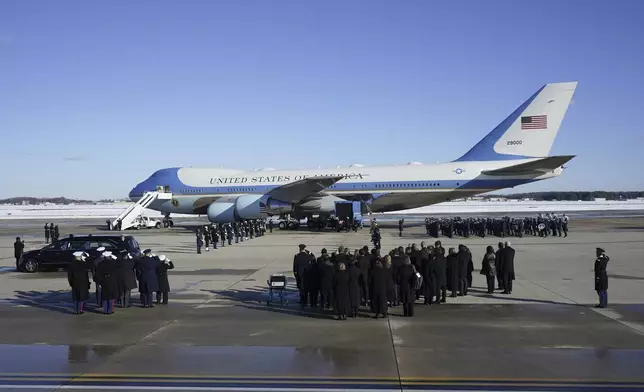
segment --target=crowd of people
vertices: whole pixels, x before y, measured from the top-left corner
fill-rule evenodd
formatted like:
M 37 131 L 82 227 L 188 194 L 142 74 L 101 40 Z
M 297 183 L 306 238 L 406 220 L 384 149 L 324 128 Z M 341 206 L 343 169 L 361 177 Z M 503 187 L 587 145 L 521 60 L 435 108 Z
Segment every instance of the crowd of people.
M 156 293 L 156 304 L 167 304 L 170 287 L 168 277 L 168 270 L 173 269 L 175 265 L 165 255 L 155 256 L 150 249 L 146 249 L 140 257 L 134 257 L 128 252 L 124 250 L 118 254 L 114 254 L 102 247 L 92 251 L 83 251 L 75 252 L 67 272 L 68 282 L 72 291 L 72 299 L 74 303 L 74 314 L 83 314 L 86 302 L 90 299 L 90 292 L 92 280 L 95 286 L 95 300 L 98 307 L 102 305 L 104 314 L 113 314 L 115 302 L 122 308 L 131 307 L 131 291 L 138 287 L 140 295 L 141 308 L 153 308 L 153 294 Z
M 213 223 L 197 228 L 196 233 L 197 254 L 201 254 L 203 246 L 209 252 L 211 245 L 213 249 L 217 249 L 219 243 L 221 240 L 221 246 L 226 247 L 226 241 L 230 247 L 234 238 L 235 244 L 255 237 L 259 237 L 265 234 L 268 226 L 269 231 L 272 232 L 273 228 L 271 220 L 267 225 L 265 220 L 259 219 L 228 223 L 218 224 Z
M 483 238 L 487 236 L 506 237 L 521 237 L 528 235 L 543 237 L 553 236 L 568 237 L 568 231 L 569 218 L 565 213 L 560 216 L 554 214 L 546 213 L 545 215 L 539 214 L 535 217 L 513 218 L 507 216 L 500 218 L 462 218 L 458 217 L 437 219 L 425 218 L 426 235 L 437 238 L 441 235 L 450 238 L 457 236 L 467 238 L 471 236 L 478 236 Z M 402 228 L 403 219 L 399 223 L 399 231 L 402 236 Z
M 389 307 L 403 306 L 403 316 L 410 317 L 414 316 L 414 303 L 422 297 L 425 305 L 446 303 L 448 290 L 451 297 L 466 296 L 471 285 L 474 266 L 471 251 L 464 245 L 445 250 L 439 240 L 427 247 L 423 241 L 418 248 L 414 243 L 407 247 L 398 247 L 383 256 L 379 247 L 370 249 L 366 246 L 352 251 L 342 246 L 330 254 L 323 248 L 319 257 L 309 252 L 304 244 L 299 245 L 300 251 L 294 256 L 293 271 L 299 293 L 299 304 L 303 308 L 308 306 L 325 310 L 333 310 L 337 319 L 344 320 L 348 317 L 356 318 L 362 307 L 367 307 L 375 318 L 387 315 Z M 493 294 L 496 283 L 503 294 L 511 294 L 514 278 L 514 250 L 509 242 L 500 242 L 496 251 L 490 246 L 482 260 L 481 273 L 486 276 L 488 294 Z

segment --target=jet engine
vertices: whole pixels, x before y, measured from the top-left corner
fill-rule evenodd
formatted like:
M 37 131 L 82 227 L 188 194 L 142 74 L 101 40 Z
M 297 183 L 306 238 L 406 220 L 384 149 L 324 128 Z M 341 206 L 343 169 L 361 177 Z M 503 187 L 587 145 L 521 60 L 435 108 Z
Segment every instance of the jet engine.
M 269 215 L 277 215 L 291 212 L 294 209 L 292 204 L 273 199 L 264 195 L 243 195 L 239 196 L 224 197 L 215 201 L 208 206 L 207 213 L 208 219 L 214 223 L 221 223 L 252 219 L 264 218 Z
M 318 196 L 317 195 L 308 198 L 299 203 L 297 207 L 298 212 L 305 214 L 320 214 L 318 213 L 330 214 L 334 213 L 335 209 L 335 203 L 341 201 L 346 201 L 343 199 L 332 195 Z

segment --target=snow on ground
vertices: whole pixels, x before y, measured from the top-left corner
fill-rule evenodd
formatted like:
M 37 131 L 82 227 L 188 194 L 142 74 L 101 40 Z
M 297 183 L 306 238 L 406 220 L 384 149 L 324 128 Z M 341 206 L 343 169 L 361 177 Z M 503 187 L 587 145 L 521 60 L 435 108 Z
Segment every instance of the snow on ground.
M 644 211 L 644 200 L 632 200 L 628 201 L 558 202 L 530 201 L 471 201 L 449 202 L 413 209 L 395 212 L 395 214 L 465 214 L 527 212 L 532 213 L 588 211 Z M 5 205 L 0 205 L 0 220 L 5 219 L 66 219 L 93 218 L 114 219 L 131 203 L 114 203 L 112 204 L 84 205 L 29 205 L 25 206 Z M 150 217 L 162 217 L 162 214 L 156 211 L 146 209 L 145 214 Z M 173 214 L 172 217 L 189 217 L 194 215 Z

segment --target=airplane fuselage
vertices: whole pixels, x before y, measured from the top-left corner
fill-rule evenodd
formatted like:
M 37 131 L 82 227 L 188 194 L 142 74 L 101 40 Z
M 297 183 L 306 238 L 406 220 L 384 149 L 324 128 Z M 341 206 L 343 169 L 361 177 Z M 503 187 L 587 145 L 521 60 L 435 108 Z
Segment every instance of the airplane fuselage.
M 162 169 L 130 191 L 130 199 L 136 201 L 146 192 L 162 187 L 172 193 L 172 200 L 157 200 L 147 207 L 164 213 L 203 214 L 212 202 L 221 198 L 253 194 L 262 195 L 273 189 L 301 179 L 333 175 L 344 177 L 321 193 L 349 200 L 363 200 L 368 202 L 373 212 L 394 211 L 428 205 L 524 184 L 556 176 L 562 173 L 560 169 L 540 175 L 487 176 L 481 172 L 537 160 L 533 158 L 513 161 L 455 162 L 427 165 L 415 165 L 360 167 L 280 171 L 274 170 L 242 171 L 212 168 L 176 168 Z

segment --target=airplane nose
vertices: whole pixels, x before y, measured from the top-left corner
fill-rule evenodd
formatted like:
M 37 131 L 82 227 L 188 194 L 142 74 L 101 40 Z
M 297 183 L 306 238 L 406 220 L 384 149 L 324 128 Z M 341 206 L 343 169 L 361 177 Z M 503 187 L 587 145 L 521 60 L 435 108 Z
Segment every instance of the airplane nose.
M 136 202 L 142 195 L 141 184 L 139 184 L 131 190 L 128 195 L 129 199 L 133 202 Z

